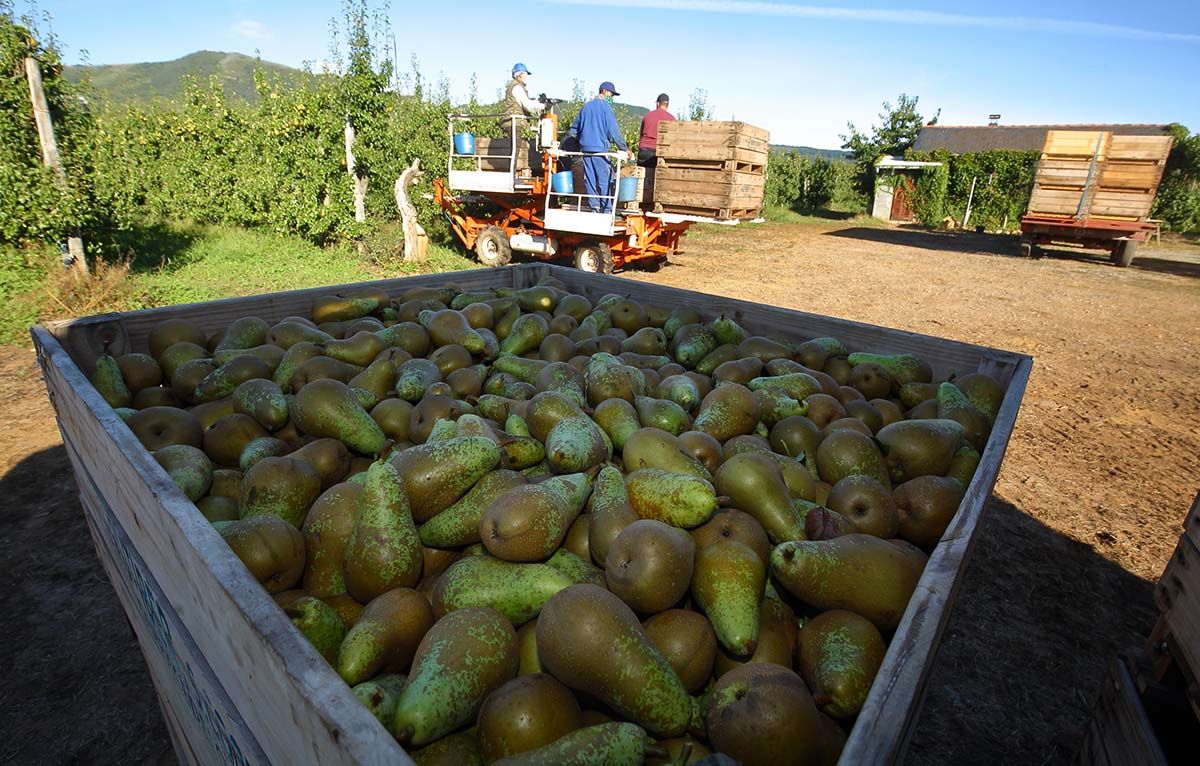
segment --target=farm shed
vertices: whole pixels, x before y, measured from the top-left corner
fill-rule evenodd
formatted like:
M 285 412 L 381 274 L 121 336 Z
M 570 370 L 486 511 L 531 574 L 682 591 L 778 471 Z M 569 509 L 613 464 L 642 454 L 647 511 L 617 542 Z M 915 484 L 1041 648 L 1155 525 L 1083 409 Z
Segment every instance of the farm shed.
M 892 222 L 903 223 L 913 222 L 915 218 L 910 201 L 916 176 L 942 165 L 940 162 L 906 160 L 885 154 L 876 164 L 876 181 L 872 212 L 873 217 Z
M 926 125 L 920 132 L 913 147 L 914 151 L 921 152 L 943 150 L 956 155 L 994 150 L 1041 151 L 1050 130 L 1095 131 L 1106 131 L 1115 136 L 1129 135 L 1161 136 L 1168 135 L 1167 126 L 1152 124 L 1080 124 L 1076 125 L 1006 125 L 958 126 Z

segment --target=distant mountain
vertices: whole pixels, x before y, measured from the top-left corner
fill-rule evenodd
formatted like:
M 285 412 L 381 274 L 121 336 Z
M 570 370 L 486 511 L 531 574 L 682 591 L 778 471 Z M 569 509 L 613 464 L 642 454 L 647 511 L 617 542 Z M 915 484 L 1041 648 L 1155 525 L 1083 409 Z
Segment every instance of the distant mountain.
M 278 75 L 286 77 L 297 74 L 299 70 L 237 53 L 199 51 L 172 61 L 90 66 L 66 66 L 64 73 L 69 81 L 78 82 L 88 77 L 99 96 L 110 102 L 118 103 L 146 101 L 156 97 L 171 99 L 181 95 L 183 77 L 188 74 L 204 84 L 215 74 L 223 81 L 227 94 L 249 101 L 255 100 L 254 69 L 260 65 L 269 76 Z
M 784 154 L 794 152 L 802 156 L 813 156 L 833 160 L 842 160 L 851 158 L 851 153 L 847 151 L 838 149 L 822 149 L 804 146 L 772 144 L 769 149 L 773 153 Z

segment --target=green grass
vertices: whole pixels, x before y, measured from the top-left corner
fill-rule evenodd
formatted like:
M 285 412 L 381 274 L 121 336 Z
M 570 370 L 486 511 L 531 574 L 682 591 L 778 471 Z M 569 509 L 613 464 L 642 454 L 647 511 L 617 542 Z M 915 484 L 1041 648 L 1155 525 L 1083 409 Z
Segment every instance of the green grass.
M 797 211 L 780 207 L 769 207 L 764 210 L 763 216 L 770 223 L 780 223 L 828 226 L 832 222 L 840 222 L 862 227 L 887 228 L 888 223 L 865 214 L 845 212 L 822 209 L 817 210 Z
M 37 321 L 288 290 L 349 283 L 413 274 L 462 270 L 478 265 L 457 251 L 432 244 L 426 263 L 401 263 L 396 257 L 361 259 L 352 244 L 322 248 L 300 239 L 233 227 L 176 223 L 148 225 L 123 234 L 117 239 L 121 258 L 92 263 L 93 280 L 79 284 L 63 271 L 55 248 L 0 249 L 0 299 L 6 307 L 0 315 L 0 343 L 27 343 L 29 326 Z M 371 239 L 375 247 L 390 249 L 395 243 L 388 230 Z

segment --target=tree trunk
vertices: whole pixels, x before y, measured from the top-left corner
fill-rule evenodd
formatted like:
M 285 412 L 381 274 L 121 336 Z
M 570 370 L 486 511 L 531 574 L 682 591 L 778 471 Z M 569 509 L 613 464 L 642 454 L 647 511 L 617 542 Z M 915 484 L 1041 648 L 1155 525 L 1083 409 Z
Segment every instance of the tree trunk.
M 365 202 L 368 181 L 365 174 L 359 172 L 353 149 L 356 138 L 356 132 L 347 114 L 345 125 L 345 142 L 347 170 L 352 184 L 354 202 L 355 220 L 360 223 L 366 221 Z
M 397 180 L 394 189 L 396 203 L 401 217 L 404 240 L 403 260 L 408 261 L 422 261 L 427 258 L 428 242 L 425 232 L 418 222 L 416 209 L 409 199 L 408 190 L 419 182 L 422 174 L 419 168 L 419 157 L 401 175 Z
M 24 61 L 36 126 L 38 133 L 44 165 L 53 169 L 57 184 L 64 193 L 69 192 L 69 187 L 58 149 L 48 105 L 45 98 L 38 62 L 32 57 L 26 57 Z M 84 250 L 83 242 L 77 227 L 72 227 L 67 244 L 72 268 L 79 276 L 86 276 L 89 272 Z

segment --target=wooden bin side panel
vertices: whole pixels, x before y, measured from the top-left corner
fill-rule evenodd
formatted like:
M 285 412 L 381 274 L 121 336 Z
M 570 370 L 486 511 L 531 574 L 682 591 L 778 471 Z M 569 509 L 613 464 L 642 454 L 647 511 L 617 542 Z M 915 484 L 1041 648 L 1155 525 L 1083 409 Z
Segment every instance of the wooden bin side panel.
M 411 763 L 406 755 L 309 644 L 131 432 L 93 388 L 57 341 L 42 327 L 33 330 L 50 398 L 75 468 L 90 528 L 103 541 L 98 549 L 147 658 L 174 740 L 187 742 L 177 753 L 202 763 Z
M 1139 697 L 1136 684 L 1124 660 L 1115 657 L 1093 710 L 1093 714 L 1077 762 L 1083 766 L 1126 766 L 1132 764 L 1143 766 L 1166 766 L 1167 761 Z
M 1155 589 L 1155 601 L 1162 611 L 1169 630 L 1179 650 L 1180 658 L 1194 674 L 1200 671 L 1200 551 L 1192 537 L 1185 533 L 1181 537 L 1173 554 Z

